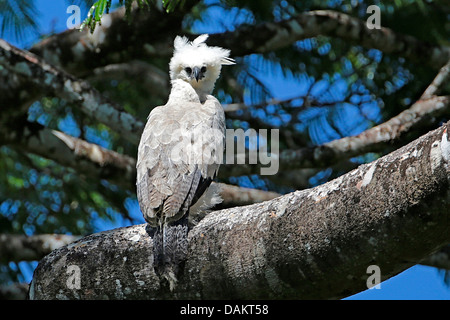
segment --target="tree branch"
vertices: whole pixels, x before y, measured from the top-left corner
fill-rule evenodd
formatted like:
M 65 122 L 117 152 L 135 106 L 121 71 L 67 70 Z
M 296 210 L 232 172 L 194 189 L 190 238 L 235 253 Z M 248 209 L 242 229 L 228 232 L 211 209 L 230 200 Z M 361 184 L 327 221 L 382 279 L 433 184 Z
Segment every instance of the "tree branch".
M 450 59 L 440 70 L 439 72 L 432 82 L 427 88 L 420 98 L 421 100 L 425 100 L 437 95 L 437 94 L 442 88 L 449 80 L 450 76 Z
M 180 298 L 185 299 L 275 299 L 341 298 L 366 289 L 367 266 L 379 265 L 382 281 L 411 266 L 449 242 L 450 184 L 450 122 L 425 135 L 405 146 L 369 164 L 360 167 L 332 181 L 312 189 L 297 191 L 265 202 L 244 207 L 227 209 L 210 213 L 190 231 L 188 256 L 174 292 L 169 291 L 168 284 L 155 273 L 153 263 L 153 242 L 144 225 L 121 228 L 88 236 L 75 243 L 56 250 L 42 260 L 36 268 L 30 290 L 30 299 L 87 299 L 91 298 L 128 299 Z M 80 286 L 68 285 L 68 266 L 79 268 Z
M 90 86 L 88 82 L 76 78 L 69 74 L 50 65 L 39 57 L 29 52 L 17 48 L 0 39 L 0 65 L 13 73 L 25 77 L 25 81 L 39 87 L 45 92 L 49 93 L 67 100 L 80 108 L 81 111 L 93 118 L 111 127 L 112 129 L 122 133 L 124 137 L 135 143 L 139 140 L 140 135 L 143 129 L 143 123 L 137 120 L 131 115 L 123 111 L 123 108 L 109 101 L 105 98 L 96 90 Z
M 148 91 L 149 96 L 158 97 L 163 99 L 167 99 L 170 89 L 168 73 L 165 73 L 156 67 L 143 61 L 134 60 L 127 63 L 113 64 L 102 67 L 95 68 L 90 76 L 87 77 L 91 83 L 110 81 L 111 79 L 120 80 L 129 79 L 144 86 Z
M 346 137 L 324 144 L 323 147 L 333 150 L 333 155 L 338 156 L 343 153 L 348 159 L 353 155 L 358 155 L 363 154 L 367 150 L 373 151 L 387 142 L 393 142 L 400 139 L 401 136 L 411 132 L 415 127 L 426 127 L 435 124 L 435 119 L 445 115 L 449 115 L 450 96 L 437 96 L 435 95 L 443 86 L 448 80 L 450 76 L 450 58 L 446 65 L 442 67 L 437 75 L 422 95 L 420 99 L 409 108 L 396 116 L 381 124 L 367 130 L 356 136 Z
M 420 100 L 413 104 L 409 109 L 405 110 L 396 116 L 381 124 L 371 128 L 357 135 L 334 140 L 319 146 L 302 148 L 295 150 L 282 150 L 278 156 L 279 164 L 279 171 L 284 171 L 302 168 L 321 168 L 333 165 L 340 161 L 370 152 L 375 152 L 384 150 L 387 143 L 400 145 L 409 139 L 407 135 L 420 128 L 429 128 L 434 125 L 435 119 L 450 114 L 450 96 L 440 96 L 438 97 L 432 97 L 426 100 Z M 256 174 L 260 172 L 261 164 L 249 164 L 249 155 L 247 152 L 245 164 L 241 165 L 226 165 L 221 168 L 221 174 L 228 176 L 237 176 L 249 174 Z
M 345 154 L 345 158 L 363 154 L 369 151 L 374 151 L 385 145 L 386 142 L 393 142 L 398 139 L 404 134 L 414 129 L 414 127 L 425 126 L 425 122 L 434 123 L 431 119 L 438 118 L 444 114 L 448 114 L 448 107 L 450 104 L 450 96 L 442 96 L 440 97 L 433 97 L 426 100 L 420 100 L 413 104 L 409 109 L 405 110 L 396 116 L 379 125 L 369 129 L 356 136 L 345 137 L 337 140 L 332 141 L 323 145 L 323 147 L 333 151 L 334 155 L 340 157 Z
M 218 183 L 221 191 L 221 196 L 224 201 L 223 206 L 227 207 L 231 207 L 240 206 L 261 202 L 273 199 L 281 195 L 275 192 L 266 191 L 255 189 L 240 187 L 226 184 L 222 183 Z
M 132 25 L 128 22 L 125 16 L 124 6 L 102 17 L 102 25 L 97 26 L 93 35 L 86 28 L 81 32 L 77 29 L 72 29 L 50 37 L 33 46 L 30 51 L 42 57 L 50 63 L 61 68 L 74 75 L 81 77 L 89 74 L 92 69 L 115 63 L 122 63 L 127 61 L 164 55 L 169 56 L 172 51 L 172 42 L 175 35 L 182 29 L 181 25 L 184 16 L 199 0 L 185 0 L 182 7 L 169 14 L 165 11 L 152 6 L 150 10 L 132 10 L 131 15 Z M 172 41 L 167 45 L 165 40 L 169 37 Z
M 327 10 L 318 10 L 298 14 L 290 19 L 277 22 L 268 22 L 257 25 L 243 25 L 233 31 L 212 35 L 209 40 L 211 44 L 229 48 L 235 56 L 241 56 L 257 52 L 261 53 L 268 52 L 287 46 L 297 41 L 322 35 L 343 39 L 364 47 L 377 49 L 388 54 L 397 54 L 416 62 L 424 62 L 437 69 L 443 66 L 450 58 L 450 48 L 435 45 L 421 41 L 409 35 L 401 35 L 386 27 L 371 30 L 366 27 L 366 22 L 343 13 Z
M 43 234 L 30 236 L 14 234 L 0 234 L 0 263 L 7 263 L 11 261 L 28 261 L 39 260 L 44 256 L 48 254 L 52 251 L 63 246 L 73 242 L 81 238 L 80 236 L 53 234 Z
M 135 160 L 129 157 L 87 142 L 55 130 L 51 130 L 37 123 L 33 123 L 26 121 L 19 122 L 17 118 L 12 122 L 13 127 L 7 126 L 0 128 L 1 137 L 0 144 L 7 144 L 26 152 L 32 153 L 54 161 L 64 166 L 75 169 L 79 174 L 83 174 L 91 178 L 96 177 L 97 180 L 106 179 L 114 183 L 134 190 L 135 178 L 136 171 L 135 166 Z

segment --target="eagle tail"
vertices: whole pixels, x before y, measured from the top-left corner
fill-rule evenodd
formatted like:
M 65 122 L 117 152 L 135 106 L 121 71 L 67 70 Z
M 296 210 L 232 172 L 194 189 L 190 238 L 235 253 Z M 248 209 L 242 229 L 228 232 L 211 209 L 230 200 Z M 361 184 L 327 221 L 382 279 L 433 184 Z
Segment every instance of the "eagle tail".
M 187 216 L 175 222 L 167 224 L 162 224 L 156 228 L 153 239 L 154 245 L 154 257 L 156 272 L 166 279 L 169 283 L 170 290 L 173 291 L 177 282 L 177 275 L 179 272 L 182 265 L 186 258 L 188 246 L 187 238 L 189 229 Z

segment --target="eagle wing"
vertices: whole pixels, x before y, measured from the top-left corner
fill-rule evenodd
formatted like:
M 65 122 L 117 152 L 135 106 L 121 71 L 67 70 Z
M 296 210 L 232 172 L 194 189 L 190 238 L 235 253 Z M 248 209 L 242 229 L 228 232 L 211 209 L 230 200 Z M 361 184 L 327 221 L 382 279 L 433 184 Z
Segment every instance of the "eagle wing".
M 141 210 L 147 222 L 154 227 L 181 219 L 188 211 L 189 207 L 193 205 L 207 189 L 217 173 L 223 155 L 225 126 L 225 117 L 220 103 L 213 96 L 209 96 L 203 104 L 191 102 L 182 104 L 170 104 L 154 108 L 150 114 L 139 144 L 137 166 L 137 195 Z

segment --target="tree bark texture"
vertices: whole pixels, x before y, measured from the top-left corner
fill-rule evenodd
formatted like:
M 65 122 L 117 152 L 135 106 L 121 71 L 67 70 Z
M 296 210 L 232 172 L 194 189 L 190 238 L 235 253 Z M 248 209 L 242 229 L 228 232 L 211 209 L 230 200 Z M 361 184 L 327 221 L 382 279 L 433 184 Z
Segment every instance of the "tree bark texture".
M 30 288 L 30 299 L 312 299 L 342 298 L 367 288 L 367 267 L 377 264 L 384 280 L 410 267 L 450 242 L 449 222 L 450 206 L 450 144 L 448 137 L 450 122 L 407 145 L 369 164 L 365 164 L 334 180 L 315 188 L 294 192 L 258 204 L 212 212 L 189 232 L 189 253 L 175 290 L 171 293 L 166 282 L 158 277 L 153 268 L 152 240 L 146 230 L 146 225 L 131 226 L 91 235 L 54 251 L 42 260 L 36 269 Z M 75 276 L 79 277 L 78 287 L 71 282 Z M 71 273 L 74 265 L 78 272 Z

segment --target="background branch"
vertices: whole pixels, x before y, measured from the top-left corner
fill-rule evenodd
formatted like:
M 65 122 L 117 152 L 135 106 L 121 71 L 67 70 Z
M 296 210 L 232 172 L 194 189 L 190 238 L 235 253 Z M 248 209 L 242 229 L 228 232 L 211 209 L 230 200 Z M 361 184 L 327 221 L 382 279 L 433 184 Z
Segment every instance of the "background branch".
M 30 236 L 13 234 L 0 234 L 0 263 L 7 263 L 11 261 L 28 261 L 39 260 L 44 256 L 54 250 L 82 238 L 80 236 L 76 236 L 61 234 L 43 234 Z
M 50 65 L 39 57 L 29 52 L 17 48 L 0 39 L 0 65 L 14 73 L 24 76 L 28 81 L 39 87 L 46 92 L 67 100 L 80 108 L 80 110 L 89 116 L 101 122 L 122 133 L 125 138 L 135 143 L 139 140 L 140 134 L 143 129 L 143 123 L 137 120 L 131 115 L 123 111 L 123 108 L 105 98 L 96 90 L 90 86 L 88 82 L 76 78 L 69 74 Z
M 374 48 L 388 54 L 398 54 L 414 61 L 424 62 L 437 69 L 443 66 L 450 58 L 450 48 L 433 45 L 419 40 L 409 35 L 401 35 L 386 27 L 379 29 L 367 29 L 366 22 L 343 13 L 329 10 L 318 10 L 301 13 L 290 19 L 277 22 L 269 22 L 256 25 L 244 25 L 236 30 L 211 36 L 210 42 L 215 45 L 219 45 L 231 49 L 234 55 L 241 56 L 257 52 L 261 53 L 275 50 L 290 45 L 296 41 L 321 35 L 343 39 L 367 48 Z
M 437 94 L 444 86 L 449 80 L 450 76 L 450 60 L 449 60 L 446 65 L 445 65 L 441 68 L 439 72 L 432 82 L 427 88 L 421 97 L 421 100 L 425 100 L 432 97 L 432 96 L 436 96 Z

